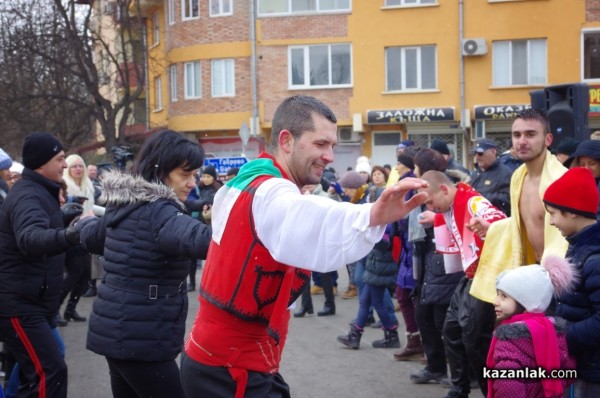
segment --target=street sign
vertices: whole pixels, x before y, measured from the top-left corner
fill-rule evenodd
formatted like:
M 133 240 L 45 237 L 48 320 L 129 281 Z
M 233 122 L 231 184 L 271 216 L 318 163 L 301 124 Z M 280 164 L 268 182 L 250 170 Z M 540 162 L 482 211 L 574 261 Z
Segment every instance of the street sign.
M 249 161 L 246 157 L 222 157 L 220 158 L 205 158 L 204 162 L 204 166 L 212 166 L 216 168 L 217 174 L 226 174 L 229 169 L 235 167 L 239 168 Z

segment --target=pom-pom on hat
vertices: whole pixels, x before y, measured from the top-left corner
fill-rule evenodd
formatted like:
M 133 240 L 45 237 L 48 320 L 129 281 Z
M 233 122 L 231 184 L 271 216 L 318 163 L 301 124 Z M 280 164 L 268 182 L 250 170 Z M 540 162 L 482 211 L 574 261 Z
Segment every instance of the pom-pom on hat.
M 496 280 L 496 289 L 502 291 L 524 307 L 527 312 L 534 313 L 540 313 L 545 311 L 548 307 L 553 296 L 558 297 L 567 291 L 571 289 L 577 276 L 570 262 L 558 256 L 548 256 L 542 261 L 542 265 L 526 265 L 500 273 Z
M 22 152 L 23 165 L 30 170 L 35 170 L 44 165 L 63 150 L 63 146 L 59 140 L 49 133 L 36 132 L 25 137 Z
M 366 183 L 365 178 L 356 171 L 348 171 L 343 175 L 339 181 L 339 183 L 342 188 L 357 189 Z
M 591 171 L 585 168 L 579 167 L 575 167 L 570 169 L 548 187 L 544 193 L 543 202 L 548 206 L 561 210 L 581 215 L 588 218 L 596 219 L 596 214 L 598 207 L 599 198 L 598 189 L 595 180 Z
M 0 147 L 0 170 L 4 170 L 9 169 L 12 165 L 12 160 L 8 154 L 2 149 Z
M 372 171 L 372 169 L 369 160 L 366 156 L 359 156 L 361 157 L 357 158 L 357 162 L 355 167 L 355 171 L 358 172 L 362 172 L 366 173 L 370 175 Z

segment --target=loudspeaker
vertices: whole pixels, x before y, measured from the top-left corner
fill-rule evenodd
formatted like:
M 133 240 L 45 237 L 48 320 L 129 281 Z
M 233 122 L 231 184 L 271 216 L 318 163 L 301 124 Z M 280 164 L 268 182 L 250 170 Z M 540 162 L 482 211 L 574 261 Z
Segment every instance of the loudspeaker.
M 530 94 L 532 106 L 543 110 L 547 113 L 551 131 L 553 135 L 552 148 L 556 148 L 559 143 L 565 138 L 570 137 L 578 141 L 588 140 L 590 137 L 588 126 L 589 98 L 589 88 L 587 84 L 583 83 L 577 83 L 573 84 L 568 84 L 549 86 L 542 90 L 531 91 Z

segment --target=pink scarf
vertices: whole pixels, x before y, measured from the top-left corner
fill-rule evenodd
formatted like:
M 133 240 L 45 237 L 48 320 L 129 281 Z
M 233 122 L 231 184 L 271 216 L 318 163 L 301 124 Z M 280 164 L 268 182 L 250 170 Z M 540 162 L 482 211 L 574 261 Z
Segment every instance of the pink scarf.
M 518 322 L 524 322 L 528 328 L 532 337 L 534 351 L 536 364 L 547 371 L 555 370 L 560 368 L 560 360 L 558 339 L 552 321 L 542 313 L 522 313 L 510 317 L 500 322 L 500 325 L 508 324 Z M 557 379 L 541 379 L 545 397 L 553 397 L 562 395 L 564 390 L 561 381 Z M 497 339 L 494 333 L 488 354 L 486 364 L 489 369 L 493 369 L 495 365 L 493 356 Z M 488 379 L 488 398 L 494 398 L 493 383 L 493 379 Z

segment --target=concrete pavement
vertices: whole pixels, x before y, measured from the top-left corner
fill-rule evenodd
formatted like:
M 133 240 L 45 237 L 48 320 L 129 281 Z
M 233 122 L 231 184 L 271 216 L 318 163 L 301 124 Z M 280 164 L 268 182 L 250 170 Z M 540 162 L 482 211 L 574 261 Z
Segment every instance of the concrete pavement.
M 316 315 L 308 315 L 303 318 L 291 318 L 290 330 L 281 365 L 281 372 L 291 389 L 293 398 L 366 397 L 388 398 L 407 397 L 438 398 L 445 396 L 448 390 L 438 385 L 413 385 L 409 379 L 410 373 L 423 367 L 417 362 L 398 362 L 393 359 L 394 349 L 374 349 L 371 345 L 372 341 L 382 338 L 383 333 L 380 329 L 366 328 L 359 350 L 347 349 L 336 341 L 336 336 L 347 333 L 349 321 L 355 318 L 358 307 L 358 299 L 343 300 L 338 294 L 336 298 L 337 313 L 333 316 L 317 317 L 316 312 L 323 304 L 323 295 L 315 295 L 313 299 Z M 69 397 L 103 398 L 112 396 L 107 366 L 104 358 L 85 349 L 87 323 L 72 323 L 60 329 L 67 347 L 67 361 L 69 369 Z M 190 309 L 187 321 L 187 331 L 191 328 L 198 306 L 197 291 L 190 294 Z M 77 311 L 88 317 L 93 298 L 82 298 Z M 341 292 L 347 285 L 347 272 L 341 269 L 339 284 Z M 472 392 L 473 398 L 481 395 L 477 392 Z M 405 338 L 401 332 L 401 341 L 405 343 Z

